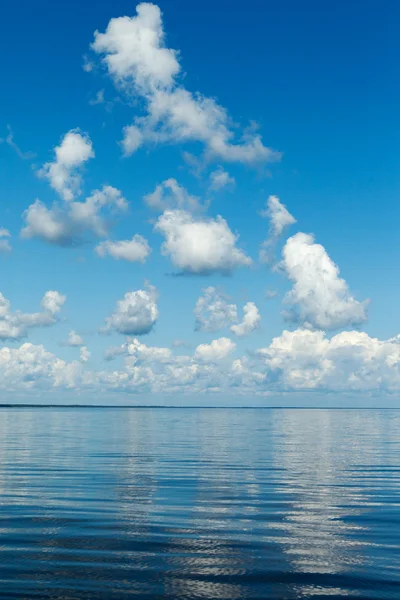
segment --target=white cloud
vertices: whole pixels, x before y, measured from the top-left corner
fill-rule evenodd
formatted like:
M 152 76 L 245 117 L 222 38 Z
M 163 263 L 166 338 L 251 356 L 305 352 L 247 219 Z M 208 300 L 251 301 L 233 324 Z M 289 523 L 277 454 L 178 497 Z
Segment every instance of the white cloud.
M 109 211 L 125 211 L 128 205 L 126 200 L 118 189 L 111 186 L 103 186 L 101 190 L 96 190 L 82 202 L 70 201 L 61 206 L 55 204 L 50 210 L 40 200 L 36 200 L 23 214 L 26 226 L 21 230 L 21 237 L 26 238 L 38 238 L 48 243 L 65 247 L 77 245 L 83 243 L 85 232 L 101 237 L 107 235 L 110 226 L 105 217 Z
M 299 329 L 294 331 L 285 331 L 278 337 L 273 340 L 269 347 L 259 351 L 259 355 L 265 361 L 271 383 L 284 389 L 327 389 L 336 391 L 353 390 L 377 390 L 388 391 L 400 389 L 400 345 L 397 338 L 385 341 L 369 337 L 366 333 L 355 331 L 345 331 L 328 339 L 324 332 Z
M 56 207 L 49 209 L 38 199 L 24 211 L 23 216 L 26 225 L 21 231 L 21 236 L 28 239 L 36 237 L 53 244 L 66 246 L 74 244 L 74 228 L 72 227 L 67 213 Z
M 17 348 L 0 347 L 0 390 L 43 389 L 88 389 L 100 392 L 115 390 L 138 394 L 143 392 L 173 394 L 180 392 L 195 394 L 209 391 L 225 393 L 232 392 L 246 396 L 296 391 L 314 390 L 340 392 L 376 392 L 380 395 L 398 393 L 400 389 L 400 347 L 399 336 L 382 341 L 357 331 L 346 331 L 328 339 L 324 332 L 299 329 L 294 331 L 283 331 L 281 335 L 273 339 L 270 345 L 248 356 L 232 358 L 236 346 L 229 338 L 221 338 L 197 347 L 192 356 L 174 356 L 170 348 L 148 346 L 135 339 L 129 339 L 121 346 L 109 349 L 105 357 L 110 360 L 120 354 L 123 358 L 123 366 L 119 369 L 94 371 L 88 368 L 89 353 L 84 346 L 79 360 L 67 362 L 46 351 L 44 347 L 26 343 Z
M 274 247 L 279 237 L 287 227 L 296 223 L 296 219 L 290 214 L 286 207 L 282 204 L 277 196 L 272 196 L 271 194 L 266 202 L 266 207 L 261 211 L 260 215 L 270 219 L 269 237 L 261 244 L 259 255 L 260 261 L 267 264 L 272 261 L 274 252 Z
M 164 212 L 159 218 L 154 229 L 165 236 L 165 241 L 162 246 L 162 253 L 169 256 L 172 262 L 182 273 L 197 274 L 206 274 L 217 272 L 228 274 L 238 267 L 252 265 L 252 260 L 241 250 L 235 246 L 239 236 L 232 233 L 226 221 L 220 215 L 215 219 L 197 218 L 184 211 L 172 210 Z
M 12 237 L 11 236 L 10 232 L 6 229 L 4 228 L 0 228 L 0 253 L 7 253 L 11 251 L 12 249 L 11 245 L 8 238 Z
M 144 135 L 140 129 L 134 125 L 126 126 L 123 129 L 124 136 L 121 142 L 125 156 L 129 156 L 138 150 L 139 147 L 141 147 L 144 141 Z
M 225 358 L 231 354 L 236 348 L 236 344 L 228 338 L 223 337 L 218 339 L 214 340 L 209 344 L 202 344 L 198 346 L 195 351 L 194 358 L 201 361 L 208 362 L 213 362 L 221 360 Z
M 350 293 L 346 281 L 339 277 L 339 268 L 331 259 L 322 245 L 315 243 L 313 236 L 302 233 L 298 233 L 288 239 L 283 249 L 283 258 L 281 265 L 293 285 L 292 289 L 287 293 L 284 300 L 286 304 L 292 305 L 291 311 L 285 311 L 285 317 L 306 327 L 325 329 L 335 329 L 363 323 L 366 319 L 366 302 L 359 302 Z
M 210 286 L 202 290 L 204 294 L 198 298 L 194 311 L 193 311 L 196 318 L 195 330 L 214 332 L 229 326 L 233 322 L 237 322 L 237 306 L 228 302 L 226 297 L 221 293 L 217 291 L 215 287 Z
M 162 212 L 168 209 L 175 209 L 186 210 L 190 212 L 194 212 L 203 208 L 200 203 L 199 198 L 190 195 L 186 189 L 178 183 L 176 179 L 170 178 L 157 185 L 154 191 L 144 197 L 145 204 L 150 208 L 156 211 Z
M 228 187 L 232 187 L 235 185 L 235 181 L 234 177 L 230 176 L 228 172 L 223 169 L 222 167 L 218 167 L 217 169 L 211 172 L 210 177 L 210 183 L 209 187 L 210 191 L 218 191 L 224 188 Z
M 81 347 L 85 345 L 85 342 L 83 338 L 76 331 L 72 330 L 68 333 L 68 338 L 66 342 L 64 342 L 64 345 L 72 347 Z
M 290 214 L 286 207 L 282 204 L 277 196 L 270 195 L 266 203 L 265 209 L 261 211 L 261 215 L 270 219 L 270 224 L 271 234 L 276 237 L 281 235 L 284 229 L 289 226 L 296 223 L 296 219 Z
M 276 290 L 267 289 L 265 293 L 265 295 L 267 299 L 271 299 L 278 296 L 278 291 Z
M 94 153 L 92 143 L 89 137 L 85 134 L 81 133 L 79 129 L 75 129 L 69 131 L 63 138 L 59 146 L 54 148 L 55 156 L 54 161 L 45 163 L 38 173 L 42 177 L 48 179 L 52 188 L 66 201 L 72 201 L 75 195 L 80 193 L 80 189 L 81 179 L 79 170 L 85 162 L 94 157 Z
M 167 363 L 171 361 L 172 357 L 172 351 L 168 348 L 149 346 L 142 343 L 136 338 L 133 339 L 128 340 L 122 345 L 115 347 L 112 346 L 108 348 L 105 354 L 106 360 L 111 360 L 118 356 L 129 356 L 131 359 L 130 364 L 132 364 L 132 358 L 135 363 L 141 363 L 156 362 Z
M 151 251 L 151 249 L 146 239 L 140 235 L 136 234 L 131 240 L 123 240 L 114 242 L 110 241 L 102 242 L 96 246 L 95 251 L 102 258 L 108 255 L 117 260 L 125 260 L 131 262 L 145 262 Z
M 240 337 L 245 336 L 249 334 L 253 331 L 259 328 L 261 323 L 261 316 L 257 307 L 254 302 L 247 302 L 243 308 L 244 314 L 242 322 L 236 325 L 231 326 L 231 331 L 236 335 Z
M 85 363 L 89 361 L 91 356 L 91 354 L 89 350 L 88 350 L 86 346 L 84 346 L 80 348 L 80 361 L 83 363 Z
M 24 343 L 18 348 L 12 348 L 6 347 L 0 348 L 0 388 L 8 391 L 23 390 L 27 391 L 32 389 L 49 390 L 60 388 L 75 390 L 85 386 L 94 384 L 100 379 L 94 374 L 84 370 L 81 362 L 77 361 L 67 362 L 60 359 L 48 351 L 41 345 L 34 345 L 30 343 Z
M 45 312 L 53 316 L 59 313 L 66 300 L 66 296 L 62 295 L 57 291 L 47 291 L 41 301 L 41 306 Z
M 126 335 L 141 335 L 149 333 L 155 325 L 159 314 L 157 304 L 157 294 L 156 289 L 148 284 L 145 290 L 141 289 L 133 292 L 127 292 L 122 300 L 118 300 L 114 314 L 106 319 L 106 326 L 104 330 L 106 332 L 113 330 Z
M 143 90 L 154 89 L 171 86 L 174 82 L 174 78 L 181 69 L 177 58 L 177 52 L 164 46 L 164 34 L 160 9 L 155 5 L 148 3 L 142 3 L 137 6 L 137 17 L 123 17 L 111 19 L 105 33 L 95 32 L 95 40 L 92 47 L 95 52 L 104 55 L 103 60 L 106 64 L 109 72 L 116 80 L 122 84 L 127 85 L 131 82 Z
M 254 302 L 247 302 L 243 308 L 244 314 L 242 322 L 238 324 L 238 309 L 236 304 L 230 304 L 227 297 L 224 294 L 213 287 L 203 288 L 203 293 L 198 299 L 194 311 L 196 319 L 195 330 L 206 331 L 212 332 L 229 327 L 231 332 L 240 337 L 246 336 L 260 327 L 261 321 L 261 317 L 258 308 Z
M 170 143 L 196 141 L 203 143 L 208 157 L 222 159 L 226 161 L 253 164 L 259 162 L 279 160 L 280 154 L 263 145 L 261 137 L 252 130 L 245 132 L 238 141 L 231 125 L 231 121 L 226 110 L 213 99 L 203 96 L 199 93 L 191 93 L 178 83 L 176 77 L 181 71 L 177 51 L 166 47 L 161 12 L 158 6 L 148 3 L 142 3 L 137 6 L 137 15 L 133 17 L 123 17 L 111 19 L 104 34 L 96 31 L 92 49 L 102 57 L 103 62 L 116 85 L 130 94 L 141 97 L 144 101 L 146 112 L 144 116 L 136 118 L 133 125 L 127 126 L 124 131 L 123 147 L 126 154 L 130 154 L 138 149 L 143 143 Z
M 58 319 L 58 314 L 67 298 L 56 291 L 48 291 L 43 297 L 41 301 L 41 306 L 44 312 L 28 313 L 23 313 L 19 311 L 12 312 L 10 301 L 0 293 L 0 340 L 12 339 L 19 339 L 26 336 L 29 329 L 37 327 L 43 327 L 52 325 L 56 323 Z

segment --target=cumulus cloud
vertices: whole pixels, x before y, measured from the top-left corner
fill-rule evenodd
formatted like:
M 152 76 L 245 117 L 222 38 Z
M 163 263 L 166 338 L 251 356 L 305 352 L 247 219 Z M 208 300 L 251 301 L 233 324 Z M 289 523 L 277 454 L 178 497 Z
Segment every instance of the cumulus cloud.
M 119 190 L 111 186 L 103 186 L 100 190 L 96 190 L 83 201 L 74 201 L 66 202 L 62 205 L 55 204 L 49 209 L 40 200 L 36 200 L 23 214 L 25 226 L 21 231 L 22 238 L 38 238 L 48 243 L 65 247 L 82 244 L 85 240 L 86 233 L 100 237 L 106 236 L 111 225 L 106 216 L 112 211 L 117 212 L 125 211 L 129 205 Z
M 260 136 L 253 130 L 247 130 L 238 139 L 231 124 L 231 120 L 225 108 L 221 106 L 212 98 L 188 91 L 176 80 L 181 70 L 177 51 L 166 46 L 161 12 L 158 6 L 150 3 L 142 3 L 137 6 L 137 14 L 133 17 L 123 17 L 111 19 L 104 33 L 95 32 L 92 50 L 102 57 L 102 61 L 115 84 L 127 92 L 143 99 L 145 111 L 144 115 L 136 118 L 133 124 L 125 127 L 122 144 L 126 155 L 131 154 L 145 143 L 156 144 L 160 143 L 199 142 L 204 145 L 206 156 L 232 162 L 240 162 L 250 164 L 279 160 L 280 154 L 264 145 Z
M 237 321 L 237 306 L 228 302 L 227 297 L 220 292 L 214 287 L 211 286 L 203 289 L 203 293 L 198 299 L 194 311 L 193 311 L 196 319 L 195 326 L 196 330 L 213 332 L 222 329 L 231 325 L 231 323 Z
M 190 212 L 194 212 L 204 208 L 197 197 L 190 195 L 186 189 L 178 183 L 176 179 L 172 178 L 169 178 L 156 186 L 155 190 L 144 197 L 144 201 L 147 206 L 153 210 L 161 212 L 170 209 L 174 209 L 185 210 Z
M 302 233 L 298 233 L 287 240 L 283 250 L 283 258 L 281 265 L 289 280 L 293 283 L 293 287 L 286 295 L 284 300 L 286 304 L 292 305 L 291 309 L 283 314 L 287 319 L 307 327 L 325 329 L 325 330 L 343 328 L 350 325 L 358 325 L 366 321 L 366 302 L 359 302 L 350 293 L 346 281 L 339 277 L 339 268 L 331 259 L 322 245 L 315 243 L 313 236 Z
M 231 187 L 235 186 L 235 181 L 234 177 L 230 176 L 228 172 L 221 167 L 218 167 L 217 169 L 211 172 L 210 177 L 210 182 L 209 187 L 210 191 L 218 191 L 224 188 Z
M 68 336 L 67 340 L 62 344 L 64 345 L 72 347 L 81 347 L 85 345 L 85 342 L 83 338 L 76 331 L 72 330 L 71 330 L 68 335 Z
M 103 258 L 108 255 L 117 260 L 125 260 L 131 262 L 145 262 L 151 251 L 151 249 L 146 239 L 140 235 L 136 234 L 131 240 L 111 241 L 106 241 L 102 242 L 96 246 L 95 250 L 98 255 Z
M 236 344 L 228 338 L 223 337 L 218 339 L 214 340 L 209 344 L 202 344 L 198 346 L 195 351 L 194 358 L 201 361 L 208 362 L 213 362 L 221 360 L 225 358 L 231 354 L 236 348 Z
M 276 290 L 267 289 L 265 293 L 265 295 L 267 299 L 271 299 L 277 296 L 278 295 L 278 291 Z
M 12 311 L 10 301 L 0 293 L 0 340 L 4 340 L 8 339 L 13 340 L 23 338 L 28 334 L 28 330 L 32 328 L 49 326 L 55 324 L 58 319 L 58 314 L 66 300 L 65 296 L 56 291 L 48 291 L 43 297 L 41 301 L 42 312 L 30 313 L 24 313 L 20 311 Z
M 270 195 L 266 203 L 265 207 L 260 213 L 262 217 L 269 218 L 270 222 L 269 235 L 265 241 L 261 245 L 259 255 L 260 261 L 267 264 L 272 261 L 274 252 L 274 247 L 278 239 L 282 234 L 285 229 L 296 222 L 296 220 L 289 212 L 286 207 L 282 204 L 277 196 Z
M 259 328 L 261 323 L 261 316 L 257 307 L 254 302 L 247 302 L 243 308 L 244 314 L 242 322 L 236 325 L 231 326 L 231 331 L 236 335 L 240 337 L 245 336 L 249 334 L 253 331 Z
M 99 382 L 100 378 L 92 373 L 83 371 L 83 365 L 78 361 L 67 362 L 60 359 L 48 351 L 41 345 L 34 345 L 30 343 L 24 343 L 19 348 L 0 347 L 0 388 L 8 391 L 19 390 L 51 390 L 60 388 L 76 390 L 81 387 L 92 386 Z
M 41 177 L 48 179 L 51 186 L 65 201 L 72 201 L 75 195 L 80 193 L 81 178 L 80 173 L 80 169 L 89 159 L 94 157 L 94 152 L 91 140 L 87 135 L 82 133 L 79 129 L 69 130 L 63 138 L 59 146 L 54 148 L 55 156 L 53 161 L 45 163 L 38 173 Z
M 273 340 L 269 347 L 259 351 L 259 355 L 264 361 L 269 372 L 271 381 L 286 389 L 326 389 L 338 391 L 349 390 L 384 390 L 389 391 L 400 388 L 400 345 L 397 338 L 385 341 L 369 337 L 366 333 L 355 331 L 345 331 L 328 339 L 324 332 L 299 329 L 294 331 L 285 331 Z
M 106 319 L 106 325 L 103 331 L 108 332 L 113 330 L 126 335 L 143 335 L 149 333 L 153 328 L 158 318 L 157 295 L 156 289 L 152 285 L 147 285 L 145 290 L 141 289 L 131 292 L 127 292 L 122 300 L 117 301 L 115 312 Z
M 66 296 L 62 295 L 57 291 L 47 291 L 41 301 L 41 306 L 45 312 L 53 316 L 59 313 L 66 300 Z
M 0 228 L 0 253 L 9 253 L 12 249 L 11 245 L 8 238 L 12 237 L 11 236 L 10 232 L 6 229 L 4 228 Z
M 234 234 L 230 229 L 226 221 L 220 215 L 216 219 L 195 217 L 185 211 L 173 210 L 167 210 L 160 216 L 155 226 L 155 230 L 164 235 L 165 241 L 162 246 L 162 253 L 170 257 L 172 263 L 183 273 L 201 275 L 217 272 L 228 274 L 238 267 L 252 265 L 252 260 L 243 251 L 236 246 L 239 236 Z

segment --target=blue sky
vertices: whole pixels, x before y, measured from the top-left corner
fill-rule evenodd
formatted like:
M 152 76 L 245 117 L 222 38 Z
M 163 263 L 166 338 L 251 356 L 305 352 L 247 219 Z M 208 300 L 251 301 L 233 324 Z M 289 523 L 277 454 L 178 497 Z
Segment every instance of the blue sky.
M 330 6 L 316 1 L 275 3 L 255 1 L 243 5 L 224 1 L 196 3 L 167 0 L 156 5 L 124 3 L 21 3 L 8 6 L 0 42 L 4 54 L 1 139 L 0 259 L 2 303 L 0 307 L 0 388 L 5 401 L 67 401 L 172 402 L 228 403 L 237 397 L 241 403 L 309 403 L 309 396 L 330 404 L 369 398 L 371 402 L 395 402 L 400 380 L 398 245 L 399 207 L 399 42 L 395 30 L 400 8 L 393 2 L 340 2 Z

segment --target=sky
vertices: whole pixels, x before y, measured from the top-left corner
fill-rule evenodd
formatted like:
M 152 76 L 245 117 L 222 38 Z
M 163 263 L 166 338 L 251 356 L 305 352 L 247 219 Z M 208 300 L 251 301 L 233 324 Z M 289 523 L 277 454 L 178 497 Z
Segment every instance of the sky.
M 396 30 L 400 9 L 394 1 L 341 2 L 335 3 L 251 0 L 245 4 L 216 0 L 197 3 L 174 0 L 136 4 L 123 1 L 57 3 L 40 0 L 34 4 L 24 1 L 7 5 L 0 38 L 3 55 L 0 136 L 0 392 L 1 402 L 111 404 L 357 406 L 397 406 L 400 392 L 399 244 L 399 69 L 400 43 Z

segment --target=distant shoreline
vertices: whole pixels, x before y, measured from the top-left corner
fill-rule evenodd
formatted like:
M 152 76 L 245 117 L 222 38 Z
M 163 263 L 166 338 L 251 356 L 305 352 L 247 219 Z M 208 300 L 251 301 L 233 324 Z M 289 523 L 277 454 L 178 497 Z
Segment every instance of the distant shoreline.
M 351 406 L 347 407 L 329 406 L 236 406 L 203 406 L 199 405 L 195 406 L 136 405 L 101 405 L 79 404 L 0 404 L 0 409 L 14 408 L 25 409 L 52 409 L 56 408 L 71 409 L 146 409 L 200 410 L 292 410 L 361 410 L 359 411 L 372 410 L 376 411 L 383 410 L 400 410 L 400 407 L 357 407 Z

